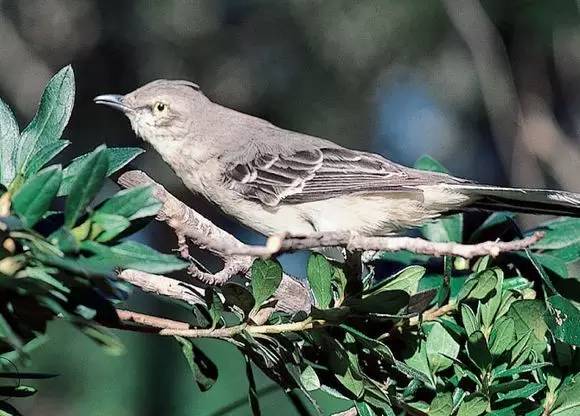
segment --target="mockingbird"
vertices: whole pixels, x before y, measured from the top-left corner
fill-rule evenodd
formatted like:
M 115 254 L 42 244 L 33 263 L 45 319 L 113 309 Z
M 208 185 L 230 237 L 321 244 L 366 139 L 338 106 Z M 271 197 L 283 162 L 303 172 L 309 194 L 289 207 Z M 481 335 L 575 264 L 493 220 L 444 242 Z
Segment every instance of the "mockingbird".
M 384 235 L 419 225 L 444 214 L 470 208 L 490 210 L 511 210 L 521 212 L 580 216 L 580 194 L 565 191 L 511 188 L 483 185 L 450 175 L 417 170 L 396 164 L 376 154 L 347 149 L 327 140 L 279 128 L 264 120 L 232 110 L 210 101 L 193 82 L 173 80 L 156 80 L 126 95 L 100 95 L 93 100 L 120 110 L 128 117 L 135 132 L 154 147 L 190 190 L 201 194 L 242 223 L 266 235 L 283 232 L 306 233 L 317 231 L 347 231 L 365 235 Z

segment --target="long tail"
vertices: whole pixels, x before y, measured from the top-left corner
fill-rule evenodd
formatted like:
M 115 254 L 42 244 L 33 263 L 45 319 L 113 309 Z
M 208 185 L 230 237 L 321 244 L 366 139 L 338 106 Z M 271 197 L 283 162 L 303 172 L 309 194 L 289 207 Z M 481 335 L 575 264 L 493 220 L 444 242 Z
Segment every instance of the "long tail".
M 448 186 L 454 190 L 470 197 L 470 202 L 467 207 L 479 209 L 498 211 L 503 210 L 526 213 L 541 214 L 550 214 L 577 217 L 580 217 L 580 194 L 566 191 L 533 189 L 511 188 L 480 185 L 459 184 Z

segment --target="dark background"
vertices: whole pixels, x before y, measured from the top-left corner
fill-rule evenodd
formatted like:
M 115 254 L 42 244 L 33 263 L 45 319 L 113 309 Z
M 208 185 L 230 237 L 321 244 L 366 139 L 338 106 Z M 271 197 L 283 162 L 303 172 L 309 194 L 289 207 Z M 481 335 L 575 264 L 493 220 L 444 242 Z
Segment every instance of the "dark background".
M 180 78 L 196 81 L 213 101 L 269 120 L 283 127 L 331 139 L 350 147 L 378 152 L 396 161 L 410 165 L 425 152 L 444 163 L 453 174 L 495 184 L 561 188 L 580 192 L 580 34 L 579 3 L 572 0 L 499 0 L 478 2 L 474 0 L 254 1 L 229 0 L 181 1 L 0 0 L 0 96 L 14 108 L 22 127 L 32 116 L 45 83 L 59 68 L 72 63 L 77 83 L 76 106 L 65 136 L 73 142 L 61 159 L 63 163 L 103 142 L 110 146 L 145 146 L 131 132 L 128 121 L 119 114 L 93 104 L 92 97 L 104 93 L 126 93 L 155 78 Z M 33 370 L 61 373 L 59 379 L 38 384 L 41 394 L 19 403 L 26 415 L 248 415 L 245 397 L 247 386 L 240 354 L 217 340 L 198 343 L 219 364 L 220 380 L 210 393 L 199 394 L 176 343 L 148 335 L 119 334 L 127 349 L 123 356 L 111 357 L 70 327 L 54 322 L 48 342 L 33 355 Z M 134 163 L 210 218 L 249 242 L 261 238 L 224 218 L 211 206 L 188 193 L 156 154 L 151 149 Z M 263 395 L 263 414 L 282 416 L 296 413 L 283 393 L 276 390 Z M 173 237 L 157 224 L 139 236 L 167 251 L 174 247 Z M 130 305 L 137 310 L 166 311 L 168 305 L 152 303 L 137 294 Z M 285 260 L 290 271 L 301 274 L 303 265 L 300 257 Z M 327 410 L 345 408 L 344 404 L 320 399 Z M 242 405 L 226 413 L 218 410 L 239 399 Z M 258 387 L 267 389 L 272 383 L 260 374 Z M 521 221 L 528 226 L 538 221 L 527 217 Z

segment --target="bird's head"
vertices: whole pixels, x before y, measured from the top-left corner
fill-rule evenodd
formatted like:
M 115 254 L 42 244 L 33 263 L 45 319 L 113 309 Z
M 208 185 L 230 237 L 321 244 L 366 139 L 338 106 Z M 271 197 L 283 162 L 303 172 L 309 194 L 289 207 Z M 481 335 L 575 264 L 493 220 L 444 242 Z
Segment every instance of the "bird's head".
M 198 85 L 188 81 L 176 80 L 155 80 L 125 95 L 108 94 L 96 96 L 93 100 L 99 104 L 104 104 L 121 111 L 128 117 L 136 134 L 154 145 L 159 145 L 169 141 L 176 142 L 186 137 L 197 117 L 202 117 L 204 108 L 209 101 L 201 91 Z

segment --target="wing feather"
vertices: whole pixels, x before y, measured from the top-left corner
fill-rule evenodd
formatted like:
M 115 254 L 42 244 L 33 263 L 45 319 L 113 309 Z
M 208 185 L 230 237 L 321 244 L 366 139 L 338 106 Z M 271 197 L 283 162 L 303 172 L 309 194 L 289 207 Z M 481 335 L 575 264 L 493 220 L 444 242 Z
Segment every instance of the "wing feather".
M 246 163 L 237 164 L 226 169 L 226 178 L 230 187 L 246 198 L 258 201 L 269 206 L 276 206 L 282 203 L 294 204 L 322 200 L 348 194 L 362 193 L 369 194 L 385 192 L 421 192 L 416 186 L 440 183 L 461 183 L 466 181 L 448 175 L 411 169 L 391 162 L 378 155 L 341 148 L 329 148 L 305 149 L 288 154 L 261 154 Z

